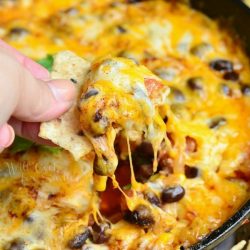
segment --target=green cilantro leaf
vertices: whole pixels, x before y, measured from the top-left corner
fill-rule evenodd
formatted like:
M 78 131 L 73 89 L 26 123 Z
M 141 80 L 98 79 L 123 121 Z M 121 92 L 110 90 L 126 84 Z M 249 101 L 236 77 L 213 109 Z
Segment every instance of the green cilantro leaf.
M 59 147 L 55 147 L 43 145 L 39 145 L 38 148 L 39 146 L 39 150 L 50 153 L 55 154 L 59 153 L 61 150 L 61 148 Z
M 36 144 L 33 142 L 21 137 L 17 136 L 16 136 L 14 141 L 9 150 L 13 154 L 22 152 L 26 152 L 27 151 L 33 147 L 44 152 L 47 152 L 53 154 L 59 153 L 61 150 L 61 148 L 59 147 L 55 147 L 44 145 L 40 145 Z
M 14 154 L 15 153 L 17 153 L 26 151 L 31 148 L 34 144 L 34 143 L 28 140 L 18 136 L 16 136 L 14 141 L 10 148 L 10 152 Z
M 52 55 L 47 55 L 46 57 L 39 60 L 37 62 L 44 67 L 49 71 L 51 72 L 52 70 L 53 65 L 54 61 L 54 59 Z

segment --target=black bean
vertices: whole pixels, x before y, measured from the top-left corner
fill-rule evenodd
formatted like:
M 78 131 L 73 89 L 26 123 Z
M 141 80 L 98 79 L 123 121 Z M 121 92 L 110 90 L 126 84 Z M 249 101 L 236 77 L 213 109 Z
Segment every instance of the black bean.
M 54 195 L 53 193 L 48 195 L 48 200 L 50 200 L 54 199 L 59 195 L 55 193 Z
M 27 216 L 25 219 L 25 222 L 30 223 L 32 223 L 34 220 L 35 219 L 31 216 Z
M 76 79 L 72 78 L 69 80 L 75 84 L 77 84 L 78 83 Z
M 118 24 L 117 28 L 120 34 L 121 33 L 126 33 L 127 31 L 123 26 L 119 25 Z
M 153 165 L 151 164 L 141 164 L 143 165 L 136 166 L 135 173 L 135 177 L 138 182 L 145 183 L 153 174 Z
M 16 27 L 11 29 L 10 28 L 9 34 L 13 36 L 24 36 L 30 33 L 29 32 L 27 29 L 20 27 Z
M 108 222 L 105 221 L 99 224 L 95 223 L 94 223 L 92 227 L 93 231 L 98 232 L 102 232 L 106 230 L 111 228 L 111 224 Z
M 79 131 L 77 134 L 77 135 L 82 136 L 84 136 L 84 132 L 83 131 Z
M 137 55 L 132 53 L 128 51 L 122 51 L 116 56 L 126 58 L 131 60 L 137 65 L 139 65 L 139 59 Z
M 121 5 L 117 2 L 111 2 L 110 4 L 110 8 L 111 7 L 113 8 L 118 6 Z
M 72 7 L 67 9 L 63 12 L 65 13 L 69 15 L 69 16 L 73 16 L 77 15 L 79 11 L 77 11 L 79 10 L 73 7 Z
M 162 79 L 165 80 L 169 81 L 173 81 L 176 76 L 177 76 L 178 72 L 178 70 L 174 68 L 168 67 L 159 67 L 154 70 L 154 73 Z
M 158 196 L 153 192 L 147 192 L 145 195 L 146 199 L 152 204 L 158 206 L 162 205 L 161 204 L 161 202 Z
M 98 90 L 94 89 L 90 89 L 84 96 L 84 98 L 85 100 L 89 98 L 98 94 L 100 92 Z
M 185 189 L 181 186 L 180 185 L 176 185 L 176 186 L 169 187 L 164 189 L 162 192 L 161 199 L 163 203 L 171 203 L 176 202 L 180 200 L 184 197 L 185 193 Z
M 209 125 L 209 128 L 214 129 L 216 129 L 226 124 L 226 119 L 222 117 L 216 117 L 212 119 Z
M 125 220 L 132 224 L 135 224 L 143 228 L 148 228 L 152 226 L 155 222 L 155 221 L 152 214 L 151 209 L 144 205 L 138 205 L 134 211 L 129 211 L 131 210 L 126 211 L 124 218 Z
M 174 99 L 174 101 L 180 103 L 178 102 L 183 102 L 185 101 L 185 97 L 181 90 L 180 90 L 176 88 L 171 88 L 171 94 L 173 95 Z
M 231 72 L 226 72 L 223 76 L 224 79 L 227 80 L 234 81 L 238 81 L 239 79 L 239 74 L 237 72 L 233 71 Z
M 143 142 L 136 148 L 135 152 L 136 150 L 136 153 L 142 155 L 140 156 L 145 156 L 154 157 L 154 152 L 152 144 L 149 142 Z
M 195 90 L 199 91 L 203 89 L 202 83 L 203 84 L 202 78 L 198 77 L 194 77 L 189 79 L 188 78 L 187 85 L 191 90 Z
M 103 154 L 102 155 L 102 159 L 106 162 L 108 162 L 108 158 Z
M 68 246 L 72 249 L 77 249 L 82 247 L 85 243 L 88 238 L 89 238 L 90 234 L 90 230 L 88 229 L 86 229 L 83 233 L 76 235 L 73 239 L 69 241 Z
M 215 60 L 211 61 L 209 65 L 211 69 L 224 73 L 225 72 L 232 72 L 233 70 L 233 63 L 231 61 L 220 59 Z
M 168 117 L 166 115 L 163 119 L 163 120 L 165 123 L 166 125 L 168 121 Z
M 91 238 L 92 242 L 96 244 L 100 244 L 104 243 L 108 241 L 111 235 L 107 232 L 110 229 L 111 225 L 109 223 L 105 222 L 101 223 L 99 225 L 95 223 L 92 227 L 93 231 L 92 232 Z
M 136 148 L 133 154 L 133 159 L 135 174 L 137 181 L 144 183 L 148 180 L 153 173 L 153 168 L 152 164 L 154 156 L 154 151 L 151 143 L 147 142 L 143 142 Z
M 199 172 L 198 168 L 196 167 L 185 165 L 185 176 L 190 179 L 197 177 Z
M 93 120 L 94 122 L 98 122 L 102 119 L 102 115 L 99 109 L 94 115 Z
M 230 97 L 233 95 L 233 92 L 231 88 L 226 84 L 221 84 L 220 87 L 223 94 Z
M 241 90 L 242 94 L 246 96 L 250 96 L 250 85 L 245 84 L 241 84 Z
M 132 4 L 138 3 L 146 0 L 127 0 L 127 3 Z
M 12 241 L 9 246 L 4 249 L 8 250 L 24 250 L 25 248 L 25 243 L 24 241 L 19 239 L 16 239 Z

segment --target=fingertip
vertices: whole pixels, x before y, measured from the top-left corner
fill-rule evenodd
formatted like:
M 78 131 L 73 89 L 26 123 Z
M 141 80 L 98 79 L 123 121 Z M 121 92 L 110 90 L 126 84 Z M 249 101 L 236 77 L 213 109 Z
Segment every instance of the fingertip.
M 43 102 L 39 101 L 44 105 L 46 103 L 48 104 L 44 106 L 42 106 L 41 111 L 35 113 L 39 114 L 37 115 L 33 115 L 29 119 L 25 119 L 25 121 L 39 122 L 48 121 L 54 119 L 58 117 L 68 110 L 72 105 L 74 101 L 76 96 L 76 92 L 75 87 L 70 81 L 64 80 L 49 80 L 51 81 L 42 82 L 42 84 L 46 84 L 48 88 L 47 88 L 43 90 L 47 90 L 44 92 L 42 101 Z
M 53 80 L 45 81 L 32 78 L 28 74 L 27 79 L 23 84 L 20 100 L 13 114 L 14 117 L 20 120 L 28 122 L 42 122 L 54 119 L 58 117 L 68 110 L 72 105 L 75 99 L 76 94 L 75 87 L 70 81 L 64 80 Z
M 7 123 L 3 125 L 0 128 L 0 148 L 6 148 L 10 146 L 13 142 L 15 137 L 15 133 L 13 128 L 8 124 Z

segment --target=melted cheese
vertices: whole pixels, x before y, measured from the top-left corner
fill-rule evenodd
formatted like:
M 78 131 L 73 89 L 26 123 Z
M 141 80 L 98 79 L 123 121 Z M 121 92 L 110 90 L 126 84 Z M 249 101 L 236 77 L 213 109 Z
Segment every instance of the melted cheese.
M 47 249 L 49 247 L 55 249 L 64 249 L 58 248 L 58 244 L 63 245 L 73 236 L 75 230 L 80 230 L 82 225 L 86 224 L 89 214 L 92 213 L 92 200 L 94 200 L 91 158 L 75 162 L 71 156 L 65 152 L 61 152 L 56 155 L 40 152 L 39 156 L 36 152 L 32 151 L 14 159 L 1 159 L 0 198 L 1 202 L 0 229 L 0 249 L 11 249 L 11 245 L 15 241 L 21 245 L 27 245 L 27 249 L 36 249 L 36 247 Z M 83 214 L 80 219 L 79 214 Z M 57 237 L 53 237 L 56 233 Z
M 132 141 L 139 143 L 143 140 L 151 142 L 155 152 L 155 159 L 161 143 L 165 137 L 166 131 L 166 126 L 158 110 L 161 106 L 165 105 L 169 89 L 162 81 L 143 66 L 138 66 L 132 60 L 121 58 L 114 58 L 110 59 L 105 59 L 94 63 L 91 68 L 89 73 L 86 77 L 79 106 L 81 110 L 80 120 L 83 131 L 88 137 L 92 143 L 98 158 L 95 169 L 97 174 L 112 176 L 118 164 L 118 161 L 114 147 L 114 141 L 118 132 Z M 158 163 L 155 160 L 155 171 Z

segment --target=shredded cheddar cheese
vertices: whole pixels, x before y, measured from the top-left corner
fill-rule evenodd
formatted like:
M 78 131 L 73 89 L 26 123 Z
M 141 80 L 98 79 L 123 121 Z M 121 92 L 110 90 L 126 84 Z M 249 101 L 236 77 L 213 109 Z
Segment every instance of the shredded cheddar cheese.
M 131 60 L 123 58 L 114 58 L 110 59 L 105 59 L 92 65 L 83 85 L 83 91 L 79 105 L 81 112 L 80 118 L 81 126 L 85 135 L 89 138 L 93 145 L 97 156 L 97 162 L 95 166 L 96 174 L 112 176 L 118 164 L 118 161 L 114 147 L 114 143 L 117 133 L 120 131 L 132 141 L 139 143 L 144 139 L 152 143 L 155 154 L 154 166 L 155 172 L 157 167 L 157 153 L 164 138 L 166 133 L 166 126 L 158 111 L 159 108 L 166 103 L 167 96 L 169 92 L 169 88 L 162 81 L 143 66 L 138 66 Z

